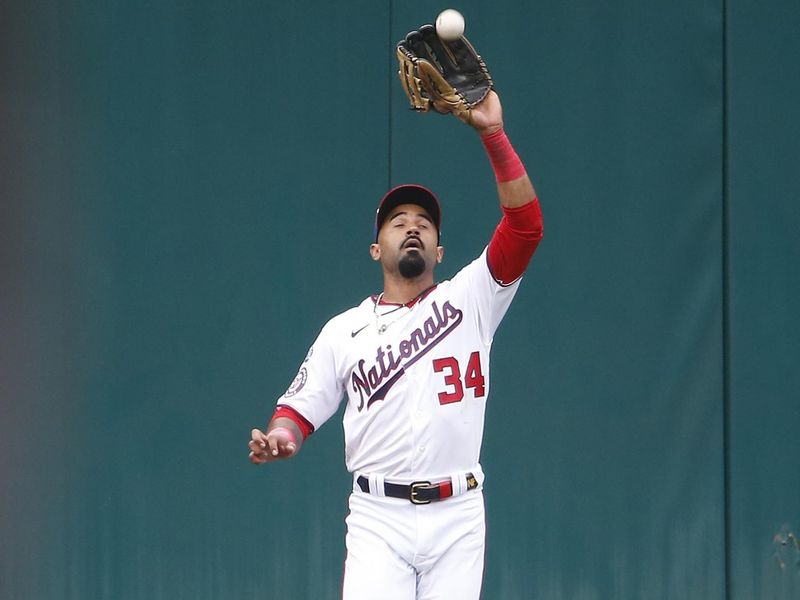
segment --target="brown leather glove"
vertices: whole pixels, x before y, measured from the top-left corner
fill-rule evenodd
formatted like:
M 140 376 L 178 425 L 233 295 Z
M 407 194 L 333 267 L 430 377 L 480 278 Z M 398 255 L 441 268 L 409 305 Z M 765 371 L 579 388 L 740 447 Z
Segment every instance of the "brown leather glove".
M 470 123 L 470 109 L 484 100 L 493 86 L 493 81 L 486 65 L 466 38 L 462 36 L 454 41 L 445 42 L 439 38 L 433 26 L 428 24 L 408 34 L 397 46 L 397 54 L 399 62 L 399 78 L 413 110 L 425 112 L 432 106 L 438 113 L 452 113 L 465 123 Z

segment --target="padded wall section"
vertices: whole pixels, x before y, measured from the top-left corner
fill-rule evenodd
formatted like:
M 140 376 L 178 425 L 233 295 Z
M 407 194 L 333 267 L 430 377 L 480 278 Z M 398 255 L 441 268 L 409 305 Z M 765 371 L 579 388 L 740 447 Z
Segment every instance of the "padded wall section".
M 413 180 L 433 187 L 443 200 L 446 258 L 437 275 L 445 279 L 481 251 L 499 217 L 492 173 L 474 132 L 452 118 L 408 112 L 395 72 L 394 42 L 440 10 L 420 1 L 280 4 L 269 2 L 70 3 L 30 1 L 0 6 L 0 586 L 2 598 L 208 598 L 257 596 L 282 588 L 290 598 L 338 599 L 344 553 L 344 519 L 350 479 L 344 468 L 340 415 L 316 433 L 295 462 L 256 469 L 246 461 L 249 428 L 264 424 L 325 320 L 380 288 L 380 275 L 367 254 L 376 202 L 389 185 Z M 483 455 L 489 528 L 484 598 L 789 599 L 800 590 L 797 453 L 799 324 L 794 301 L 798 295 L 797 118 L 798 9 L 787 0 L 764 9 L 751 0 L 727 2 L 727 63 L 723 61 L 724 4 L 719 2 L 468 2 L 456 6 L 467 15 L 467 34 L 491 67 L 505 108 L 507 129 L 534 180 L 545 212 L 545 238 L 496 339 Z M 723 74 L 727 74 L 727 130 L 723 128 Z
M 789 600 L 800 596 L 800 471 L 797 467 L 800 424 L 800 314 L 797 309 L 800 295 L 800 248 L 797 168 L 800 161 L 800 117 L 797 109 L 800 86 L 796 74 L 800 56 L 800 8 L 795 1 L 773 2 L 768 8 L 754 1 L 729 1 L 728 113 L 729 117 L 728 156 L 730 323 L 730 497 L 731 517 L 730 530 L 731 598 L 738 600 L 761 599 Z
M 485 598 L 721 598 L 724 593 L 721 220 L 722 210 L 722 11 L 718 2 L 500 3 L 462 2 L 468 36 L 491 68 L 505 109 L 506 127 L 537 187 L 545 218 L 545 239 L 495 340 L 484 452 L 489 528 Z M 491 172 L 475 134 L 452 118 L 410 113 L 398 88 L 393 101 L 393 183 L 418 179 L 441 193 L 444 213 L 445 273 L 450 274 L 482 250 L 500 216 Z M 397 38 L 420 22 L 433 20 L 437 12 L 422 1 L 396 4 L 392 26 Z
M 375 288 L 364 283 L 374 206 L 387 184 L 387 74 L 388 7 L 371 3 L 189 2 L 3 2 L 2 27 L 2 267 L 2 524 L 0 528 L 0 595 L 4 598 L 207 598 L 260 596 L 273 587 L 293 591 L 291 597 L 337 598 L 341 571 L 348 477 L 343 466 L 341 425 L 325 427 L 295 464 L 256 469 L 246 458 L 250 428 L 264 425 L 325 319 Z M 360 30 L 356 53 L 334 32 Z

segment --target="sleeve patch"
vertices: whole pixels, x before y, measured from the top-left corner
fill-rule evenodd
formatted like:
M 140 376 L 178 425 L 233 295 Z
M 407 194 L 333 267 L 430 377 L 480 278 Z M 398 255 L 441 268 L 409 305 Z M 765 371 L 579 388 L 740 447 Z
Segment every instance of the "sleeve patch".
M 286 391 L 283 396 L 287 398 L 291 397 L 298 393 L 301 389 L 302 390 L 307 380 L 307 370 L 305 366 L 301 367 L 296 376 Z

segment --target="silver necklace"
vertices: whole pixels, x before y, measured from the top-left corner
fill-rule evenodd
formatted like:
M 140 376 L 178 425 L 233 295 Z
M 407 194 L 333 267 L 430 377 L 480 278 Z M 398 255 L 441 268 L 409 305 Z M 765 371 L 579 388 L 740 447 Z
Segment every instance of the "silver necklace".
M 378 315 L 377 307 L 382 299 L 384 294 L 382 291 L 375 301 L 373 308 L 376 322 L 376 327 L 379 334 L 383 334 L 389 327 L 403 317 L 410 313 L 413 307 L 409 308 L 404 305 L 401 305 L 385 313 Z M 392 320 L 387 323 L 380 324 L 380 319 L 394 312 L 399 311 L 404 308 L 408 309 L 402 312 Z

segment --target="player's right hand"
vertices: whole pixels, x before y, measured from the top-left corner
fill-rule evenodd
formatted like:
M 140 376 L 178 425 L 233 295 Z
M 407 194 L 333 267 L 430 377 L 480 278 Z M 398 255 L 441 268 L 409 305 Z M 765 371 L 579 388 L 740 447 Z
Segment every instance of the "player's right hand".
M 284 427 L 278 427 L 266 433 L 258 429 L 251 430 L 251 439 L 248 445 L 250 450 L 249 459 L 256 464 L 261 464 L 277 460 L 288 458 L 294 455 L 297 450 L 297 445 L 295 440 L 290 431 Z
M 470 123 L 478 132 L 482 136 L 487 136 L 503 128 L 503 118 L 502 107 L 498 95 L 494 90 L 490 90 L 483 102 L 472 108 L 470 112 Z

